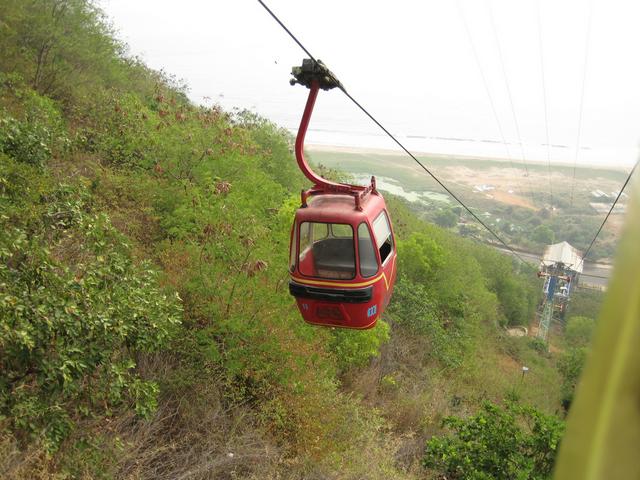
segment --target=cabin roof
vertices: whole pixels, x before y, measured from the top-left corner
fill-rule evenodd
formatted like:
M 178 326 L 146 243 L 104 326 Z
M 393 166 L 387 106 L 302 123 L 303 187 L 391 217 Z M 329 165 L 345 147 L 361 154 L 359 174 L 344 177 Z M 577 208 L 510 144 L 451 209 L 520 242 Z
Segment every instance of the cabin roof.
M 545 266 L 550 266 L 557 263 L 562 263 L 570 270 L 581 273 L 583 269 L 582 255 L 581 252 L 564 240 L 563 242 L 547 246 L 544 253 L 541 263 Z
M 296 216 L 300 221 L 310 221 L 344 223 L 356 224 L 368 218 L 372 221 L 385 206 L 383 198 L 380 194 L 370 193 L 363 200 L 361 204 L 363 211 L 358 211 L 355 206 L 355 201 L 354 197 L 347 195 L 342 195 L 324 194 L 315 196 L 310 199 L 307 207 L 298 209 Z

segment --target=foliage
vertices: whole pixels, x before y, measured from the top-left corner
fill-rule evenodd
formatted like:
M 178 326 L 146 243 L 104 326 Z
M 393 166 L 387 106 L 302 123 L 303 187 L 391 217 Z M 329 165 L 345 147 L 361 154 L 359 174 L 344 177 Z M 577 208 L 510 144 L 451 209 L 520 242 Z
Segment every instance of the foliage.
M 162 294 L 157 285 L 157 275 L 148 264 L 134 265 L 120 236 L 110 225 L 106 216 L 84 213 L 78 194 L 61 188 L 51 193 L 53 202 L 49 204 L 42 220 L 47 230 L 29 235 L 23 226 L 7 223 L 8 217 L 3 217 L 0 244 L 0 349 L 3 368 L 0 378 L 0 414 L 11 418 L 13 431 L 45 438 L 48 448 L 55 449 L 69 433 L 76 417 L 109 413 L 111 408 L 130 403 L 138 414 L 146 417 L 154 410 L 158 395 L 157 385 L 139 378 L 135 372 L 137 352 L 150 352 L 163 347 L 180 318 L 177 301 Z M 62 246 L 74 251 L 73 267 L 66 265 L 55 257 Z
M 0 93 L 4 98 L 6 106 L 11 108 L 16 101 L 21 104 L 20 118 L 13 117 L 7 110 L 0 107 L 0 151 L 20 161 L 41 167 L 54 153 L 61 153 L 67 148 L 69 143 L 61 116 L 53 101 L 42 97 L 29 90 L 19 86 L 21 82 L 20 77 L 0 75 Z
M 573 347 L 563 353 L 558 362 L 558 368 L 563 377 L 562 392 L 562 400 L 565 410 L 568 410 L 573 399 L 574 393 L 584 366 L 587 357 L 588 351 L 586 347 Z
M 0 71 L 19 71 L 33 89 L 40 93 L 62 101 L 66 105 L 70 105 L 102 88 L 137 89 L 150 94 L 156 81 L 163 79 L 163 75 L 155 74 L 135 59 L 126 58 L 124 45 L 116 40 L 100 9 L 92 2 L 84 0 L 69 0 L 62 2 L 54 0 L 37 0 L 33 4 L 19 0 L 6 0 L 0 6 L 0 16 L 4 24 L 0 37 L 3 47 L 3 55 L 0 61 Z
M 363 331 L 343 330 L 338 329 L 332 332 L 332 339 L 330 343 L 330 347 L 336 358 L 339 370 L 344 371 L 350 368 L 359 367 L 364 365 L 373 357 L 378 355 L 381 345 L 389 340 L 390 330 L 389 325 L 383 320 L 379 320 L 373 329 Z
M 451 479 L 541 479 L 550 478 L 555 457 L 564 428 L 563 423 L 554 417 L 545 415 L 532 408 L 510 403 L 503 407 L 486 402 L 477 414 L 469 418 L 449 417 L 444 420 L 444 425 L 453 432 L 450 436 L 433 436 L 427 443 L 424 465 L 437 471 Z
M 592 318 L 580 316 L 571 316 L 567 322 L 565 329 L 564 338 L 567 348 L 563 351 L 558 360 L 558 369 L 562 376 L 563 380 L 561 389 L 563 406 L 567 411 L 573 400 L 574 393 L 579 380 L 587 358 L 592 337 L 596 326 L 595 322 Z
M 402 277 L 398 282 L 395 288 L 391 311 L 394 324 L 407 329 L 416 335 L 428 338 L 430 349 L 423 353 L 447 367 L 459 367 L 470 346 L 471 325 L 464 321 L 456 322 L 451 322 L 441 315 L 437 304 L 432 295 L 424 285 L 410 282 L 406 277 Z
M 427 281 L 430 277 L 434 276 L 436 271 L 444 267 L 443 248 L 435 239 L 425 234 L 419 233 L 415 233 L 399 244 L 399 256 L 402 262 L 402 270 L 408 278 L 414 279 L 418 281 Z
M 548 226 L 544 225 L 539 225 L 533 230 L 532 235 L 532 239 L 539 244 L 546 245 L 553 244 L 555 237 L 554 232 Z
M 577 288 L 572 290 L 572 300 L 569 306 L 569 312 L 574 316 L 580 316 L 594 318 L 599 313 L 603 303 L 604 295 L 602 291 Z
M 545 354 L 547 353 L 549 348 L 546 342 L 540 338 L 535 337 L 537 338 L 531 338 L 529 342 L 529 346 L 536 351 L 541 354 Z
M 407 239 L 398 243 L 399 261 L 399 270 L 406 273 L 407 278 L 413 283 L 425 285 L 437 302 L 442 315 L 446 317 L 446 321 L 461 321 L 466 315 L 468 320 L 475 316 L 484 319 L 495 317 L 496 300 L 494 295 L 486 289 L 480 266 L 471 253 L 470 244 L 436 227 L 424 225 L 420 231 L 412 233 Z
M 564 338 L 568 345 L 572 347 L 581 347 L 588 346 L 592 337 L 596 326 L 595 322 L 592 318 L 580 316 L 572 316 L 567 321 L 565 329 Z
M 443 210 L 437 214 L 434 219 L 435 223 L 442 227 L 447 228 L 454 227 L 457 223 L 458 219 L 458 215 L 451 210 Z
M 83 107 L 90 107 L 75 113 L 76 121 L 80 121 L 83 126 L 76 134 L 78 146 L 90 152 L 99 153 L 105 162 L 116 166 L 132 168 L 143 166 L 154 150 L 157 134 L 149 129 L 146 120 L 149 111 L 137 96 L 130 94 L 115 96 L 106 92 L 97 92 L 92 98 L 90 106 L 84 103 Z
M 530 267 L 519 265 L 517 269 L 512 261 L 494 250 L 475 247 L 473 251 L 474 256 L 480 265 L 487 284 L 487 288 L 496 295 L 499 301 L 499 308 L 504 322 L 508 325 L 528 325 L 535 309 L 535 301 L 537 297 L 539 288 L 533 271 Z

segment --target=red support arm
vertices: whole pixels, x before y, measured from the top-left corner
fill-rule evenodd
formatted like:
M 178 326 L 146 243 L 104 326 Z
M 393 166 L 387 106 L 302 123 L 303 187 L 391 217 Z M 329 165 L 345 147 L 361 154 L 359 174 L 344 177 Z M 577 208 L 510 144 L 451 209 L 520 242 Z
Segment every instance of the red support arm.
M 308 98 L 297 134 L 295 146 L 295 153 L 298 165 L 303 174 L 318 188 L 337 187 L 343 185 L 329 181 L 318 175 L 311 169 L 304 156 L 304 141 L 319 90 L 319 82 L 314 80 L 311 84 Z
M 303 174 L 314 184 L 311 189 L 302 192 L 301 196 L 302 206 L 307 206 L 307 197 L 324 193 L 335 194 L 343 194 L 350 195 L 354 197 L 356 209 L 361 210 L 361 200 L 367 195 L 371 193 L 377 194 L 375 180 L 373 176 L 369 186 L 362 186 L 337 183 L 327 180 L 314 172 L 309 165 L 304 156 L 304 141 L 320 86 L 318 80 L 314 79 L 309 84 L 310 91 L 298 131 L 296 139 L 295 149 L 295 153 L 298 165 Z

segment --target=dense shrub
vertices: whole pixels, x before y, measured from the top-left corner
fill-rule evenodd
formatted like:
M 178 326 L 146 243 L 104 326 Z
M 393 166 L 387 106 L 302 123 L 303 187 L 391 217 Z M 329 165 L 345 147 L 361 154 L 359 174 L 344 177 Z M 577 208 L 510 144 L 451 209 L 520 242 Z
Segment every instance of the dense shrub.
M 62 153 L 68 148 L 69 144 L 62 118 L 54 102 L 38 95 L 23 86 L 20 77 L 0 75 L 0 94 L 5 102 L 0 103 L 0 153 L 4 153 L 19 161 L 33 165 L 42 166 L 55 153 Z M 6 107 L 10 109 L 15 106 L 16 102 L 20 104 L 19 113 L 14 116 Z M 7 104 L 5 108 L 1 107 L 3 103 Z
M 0 222 L 3 232 L 0 236 L 0 362 L 3 366 L 0 376 L 0 415 L 10 418 L 13 432 L 43 438 L 48 448 L 55 449 L 68 434 L 78 416 L 110 414 L 111 409 L 123 405 L 131 406 L 140 415 L 147 416 L 155 409 L 158 391 L 156 383 L 140 379 L 135 372 L 137 354 L 162 348 L 180 320 L 179 301 L 162 293 L 157 284 L 157 275 L 149 264 L 133 264 L 121 236 L 113 229 L 105 216 L 86 213 L 80 208 L 81 200 L 70 201 L 70 192 L 58 195 L 62 201 L 49 204 L 42 223 L 49 228 L 35 234 L 28 234 L 24 228 L 8 223 L 6 216 Z
M 567 321 L 565 329 L 565 341 L 572 347 L 584 347 L 589 345 L 597 323 L 592 318 L 581 316 L 572 316 Z
M 425 355 L 439 362 L 446 367 L 459 367 L 470 347 L 471 335 L 475 326 L 467 321 L 453 322 L 442 313 L 442 309 L 438 306 L 437 301 L 424 285 L 413 283 L 405 278 L 401 278 L 395 287 L 394 298 L 390 311 L 395 325 L 408 329 L 413 334 L 428 339 L 430 349 L 424 352 Z
M 451 430 L 451 436 L 433 436 L 427 443 L 424 465 L 451 479 L 461 479 L 508 480 L 516 478 L 521 479 L 546 479 L 551 477 L 554 461 L 564 429 L 563 423 L 554 417 L 542 414 L 533 408 L 510 404 L 503 407 L 486 402 L 479 413 L 468 418 L 449 417 L 444 420 L 444 426 Z
M 585 346 L 571 348 L 564 352 L 562 354 L 558 361 L 558 368 L 563 378 L 562 389 L 562 403 L 564 408 L 568 410 L 573 400 L 574 393 L 586 361 L 588 351 Z

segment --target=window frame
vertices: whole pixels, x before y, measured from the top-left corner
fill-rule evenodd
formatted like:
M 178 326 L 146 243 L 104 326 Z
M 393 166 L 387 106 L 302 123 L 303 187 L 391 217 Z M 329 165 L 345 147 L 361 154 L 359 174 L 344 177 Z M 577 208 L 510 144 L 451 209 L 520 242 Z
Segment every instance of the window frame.
M 375 237 L 372 233 L 372 227 L 367 221 L 363 221 L 358 225 L 357 232 L 357 241 L 358 250 L 357 254 L 358 272 L 360 277 L 369 279 L 374 277 L 380 273 L 382 266 L 378 249 L 375 245 Z M 361 268 L 362 263 L 360 253 L 360 228 L 364 225 L 367 230 L 369 234 L 369 241 L 371 242 L 371 246 L 373 250 L 376 266 L 376 271 L 372 274 L 368 276 L 363 275 Z
M 345 239 L 349 237 L 334 237 L 331 225 L 335 224 L 348 226 L 351 230 L 352 234 L 351 239 L 351 245 L 353 249 L 353 257 L 354 261 L 353 276 L 349 278 L 339 278 L 316 276 L 306 274 L 300 269 L 301 251 L 298 252 L 296 258 L 296 268 L 299 274 L 304 277 L 314 279 L 334 281 L 353 281 L 359 275 L 358 252 L 356 242 L 356 232 L 350 223 L 334 222 L 321 222 L 310 220 L 304 220 L 299 222 L 299 228 L 297 228 L 298 240 L 298 249 L 300 248 L 301 244 L 299 236 L 302 231 L 302 225 L 306 223 L 310 224 L 309 231 L 311 234 L 312 230 L 312 224 L 324 224 L 327 228 L 327 235 L 320 240 L 324 240 L 330 238 L 340 238 Z M 313 246 L 314 242 L 309 242 L 309 243 L 305 250 L 310 250 Z
M 373 221 L 371 226 L 373 231 L 375 236 L 375 231 L 374 225 L 380 217 L 384 217 L 389 235 L 386 237 L 384 242 L 378 248 L 378 237 L 374 236 L 377 253 L 379 260 L 380 265 L 384 268 L 389 260 L 393 255 L 395 251 L 395 241 L 388 214 L 384 208 L 376 217 Z M 383 262 L 380 252 L 380 248 L 390 237 L 391 243 L 391 250 Z
M 290 245 L 289 268 L 289 272 L 294 273 L 298 265 L 299 256 L 298 249 L 298 227 L 297 222 L 294 222 L 292 228 L 290 236 Z

